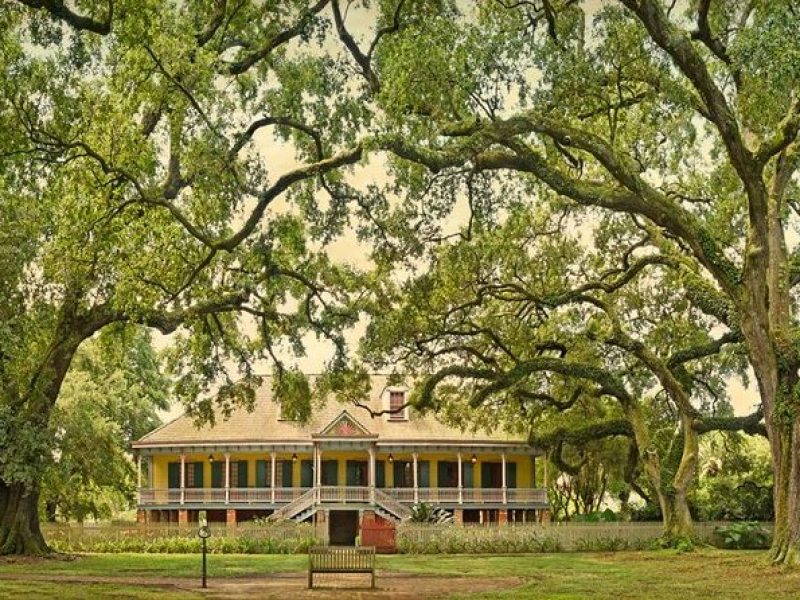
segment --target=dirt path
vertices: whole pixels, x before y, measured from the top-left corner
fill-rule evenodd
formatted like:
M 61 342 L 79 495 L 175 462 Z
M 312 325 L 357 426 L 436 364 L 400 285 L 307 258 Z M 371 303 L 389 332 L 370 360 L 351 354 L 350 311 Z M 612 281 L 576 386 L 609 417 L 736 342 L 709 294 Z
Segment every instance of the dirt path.
M 293 598 L 305 598 L 317 600 L 340 600 L 345 597 L 354 600 L 434 600 L 458 593 L 470 592 L 474 593 L 512 588 L 523 584 L 523 579 L 513 577 L 495 578 L 471 577 L 443 577 L 414 575 L 402 573 L 378 571 L 376 578 L 376 590 L 369 590 L 369 575 L 315 575 L 315 590 L 307 590 L 307 575 L 303 573 L 282 573 L 260 577 L 218 578 L 209 581 L 209 588 L 203 591 L 197 579 L 160 577 L 155 578 L 64 575 L 24 574 L 6 573 L 0 574 L 0 579 L 73 583 L 105 583 L 199 592 L 205 594 L 210 600 L 266 598 L 276 599 Z

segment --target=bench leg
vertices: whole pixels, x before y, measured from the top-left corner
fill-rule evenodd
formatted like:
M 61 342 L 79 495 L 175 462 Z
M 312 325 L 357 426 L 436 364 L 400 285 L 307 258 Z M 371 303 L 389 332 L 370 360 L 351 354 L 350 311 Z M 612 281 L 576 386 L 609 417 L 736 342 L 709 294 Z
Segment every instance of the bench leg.
M 313 571 L 311 570 L 309 570 L 308 579 L 308 589 L 313 589 Z

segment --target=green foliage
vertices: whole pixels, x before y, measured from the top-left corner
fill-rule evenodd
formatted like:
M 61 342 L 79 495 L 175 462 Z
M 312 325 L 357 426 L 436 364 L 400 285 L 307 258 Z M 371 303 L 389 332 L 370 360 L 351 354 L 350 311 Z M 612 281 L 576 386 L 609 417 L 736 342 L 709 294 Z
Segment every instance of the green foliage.
M 598 523 L 616 522 L 620 520 L 619 515 L 610 509 L 604 509 L 606 510 L 583 514 L 576 515 L 573 519 L 575 522 Z
M 453 522 L 453 517 L 452 513 L 444 509 L 436 507 L 425 502 L 421 502 L 411 507 L 411 512 L 410 521 L 414 523 L 444 524 Z
M 48 543 L 56 550 L 62 552 L 123 553 L 134 552 L 139 553 L 170 554 L 201 553 L 201 541 L 194 529 L 186 529 L 170 531 L 166 529 L 139 530 L 135 527 L 127 530 L 119 529 L 97 534 L 82 534 L 66 528 L 60 530 L 56 528 L 48 530 Z M 214 554 L 297 554 L 307 552 L 309 547 L 319 543 L 308 526 L 303 525 L 298 527 L 293 531 L 287 531 L 283 528 L 273 532 L 268 528 L 255 528 L 251 531 L 244 531 L 237 535 L 227 535 L 222 527 L 207 540 L 207 551 Z
M 130 443 L 161 424 L 156 411 L 167 409 L 168 380 L 162 375 L 158 359 L 151 345 L 149 333 L 141 329 L 131 328 L 107 332 L 84 345 L 76 357 L 62 387 L 62 391 L 53 413 L 50 434 L 52 438 L 52 459 L 47 462 L 41 489 L 41 505 L 46 519 L 79 520 L 108 518 L 115 512 L 130 507 L 135 493 L 135 469 L 128 453 Z
M 723 548 L 732 549 L 761 549 L 768 548 L 771 542 L 771 533 L 757 522 L 751 521 L 740 521 L 717 527 L 715 533 L 720 541 Z
M 735 434 L 708 436 L 701 446 L 701 474 L 698 487 L 692 498 L 693 511 L 701 520 L 724 520 L 771 521 L 774 516 L 772 464 L 767 440 Z
M 408 554 L 491 554 L 557 552 L 562 550 L 560 543 L 556 538 L 531 528 L 483 528 L 475 527 L 435 526 L 420 530 L 412 526 L 400 527 L 397 534 L 397 552 Z

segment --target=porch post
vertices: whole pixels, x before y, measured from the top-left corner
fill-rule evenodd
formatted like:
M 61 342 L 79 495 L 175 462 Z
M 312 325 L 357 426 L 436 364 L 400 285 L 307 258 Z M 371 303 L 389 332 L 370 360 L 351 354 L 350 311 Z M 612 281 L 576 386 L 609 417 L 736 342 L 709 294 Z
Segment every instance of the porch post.
M 180 504 L 184 504 L 185 496 L 185 454 L 181 454 L 180 457 Z
M 225 486 L 225 504 L 228 504 L 230 500 L 230 454 L 225 452 L 225 480 L 224 478 Z
M 322 470 L 322 452 L 321 447 L 318 442 L 314 442 L 314 446 L 316 465 L 314 476 L 315 500 L 319 504 L 321 500 Z
M 548 465 L 549 459 L 548 454 L 550 453 L 545 453 L 544 458 L 544 486 L 546 490 L 548 487 Z
M 369 460 L 368 476 L 369 494 L 370 503 L 374 505 L 375 501 L 376 475 L 375 470 L 376 466 L 375 453 L 375 448 L 373 444 L 370 444 L 368 448 Z
M 501 455 L 501 465 L 502 499 L 502 503 L 505 504 L 507 503 L 507 491 L 506 468 L 506 455 L 504 451 Z
M 413 453 L 413 475 L 414 497 L 414 503 L 417 504 L 419 503 L 419 498 L 418 475 L 418 453 Z
M 270 484 L 271 490 L 271 503 L 275 505 L 275 498 L 276 476 L 276 453 L 273 449 L 270 454 L 271 466 Z
M 457 455 L 458 465 L 458 503 L 463 505 L 463 485 L 462 462 L 462 456 L 459 451 Z
M 536 456 L 535 454 L 531 456 L 532 466 L 532 487 L 536 489 Z
M 141 490 L 142 484 L 142 458 L 141 454 L 137 454 L 137 488 Z

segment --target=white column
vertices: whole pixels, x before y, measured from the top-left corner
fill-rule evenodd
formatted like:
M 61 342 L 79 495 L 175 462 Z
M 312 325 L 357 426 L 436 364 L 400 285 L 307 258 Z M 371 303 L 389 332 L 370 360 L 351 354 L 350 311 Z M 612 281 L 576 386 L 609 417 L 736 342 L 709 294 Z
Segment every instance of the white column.
M 368 449 L 369 459 L 368 474 L 369 496 L 371 504 L 375 504 L 375 498 L 376 476 L 375 470 L 376 466 L 375 453 L 375 447 L 371 444 Z
M 225 452 L 225 476 L 224 480 L 225 486 L 225 504 L 228 504 L 230 500 L 230 454 Z
M 141 489 L 142 485 L 142 457 L 140 453 L 137 457 L 137 488 Z
M 503 504 L 507 504 L 507 492 L 506 469 L 506 456 L 504 452 L 501 455 L 501 470 L 502 492 L 502 500 Z
M 417 453 L 413 453 L 413 475 L 414 497 L 414 502 L 416 505 L 419 501 L 419 491 L 418 484 L 419 486 L 418 475 L 418 457 Z
M 532 488 L 536 488 L 537 487 L 536 483 L 536 456 L 532 454 L 531 458 L 532 468 L 532 475 L 531 479 L 532 483 Z
M 180 457 L 180 504 L 184 504 L 185 496 L 185 454 L 181 454 Z
M 274 504 L 275 502 L 276 475 L 276 453 L 277 452 L 273 451 L 270 453 L 271 467 L 270 483 L 271 489 L 271 503 Z
M 463 484 L 462 461 L 462 456 L 460 452 L 457 454 L 458 468 L 458 503 L 461 504 L 463 503 Z
M 321 448 L 318 443 L 314 446 L 316 454 L 316 467 L 314 475 L 315 481 L 314 485 L 315 489 L 316 502 L 320 504 L 321 498 L 321 490 L 320 488 L 322 484 L 322 452 Z

